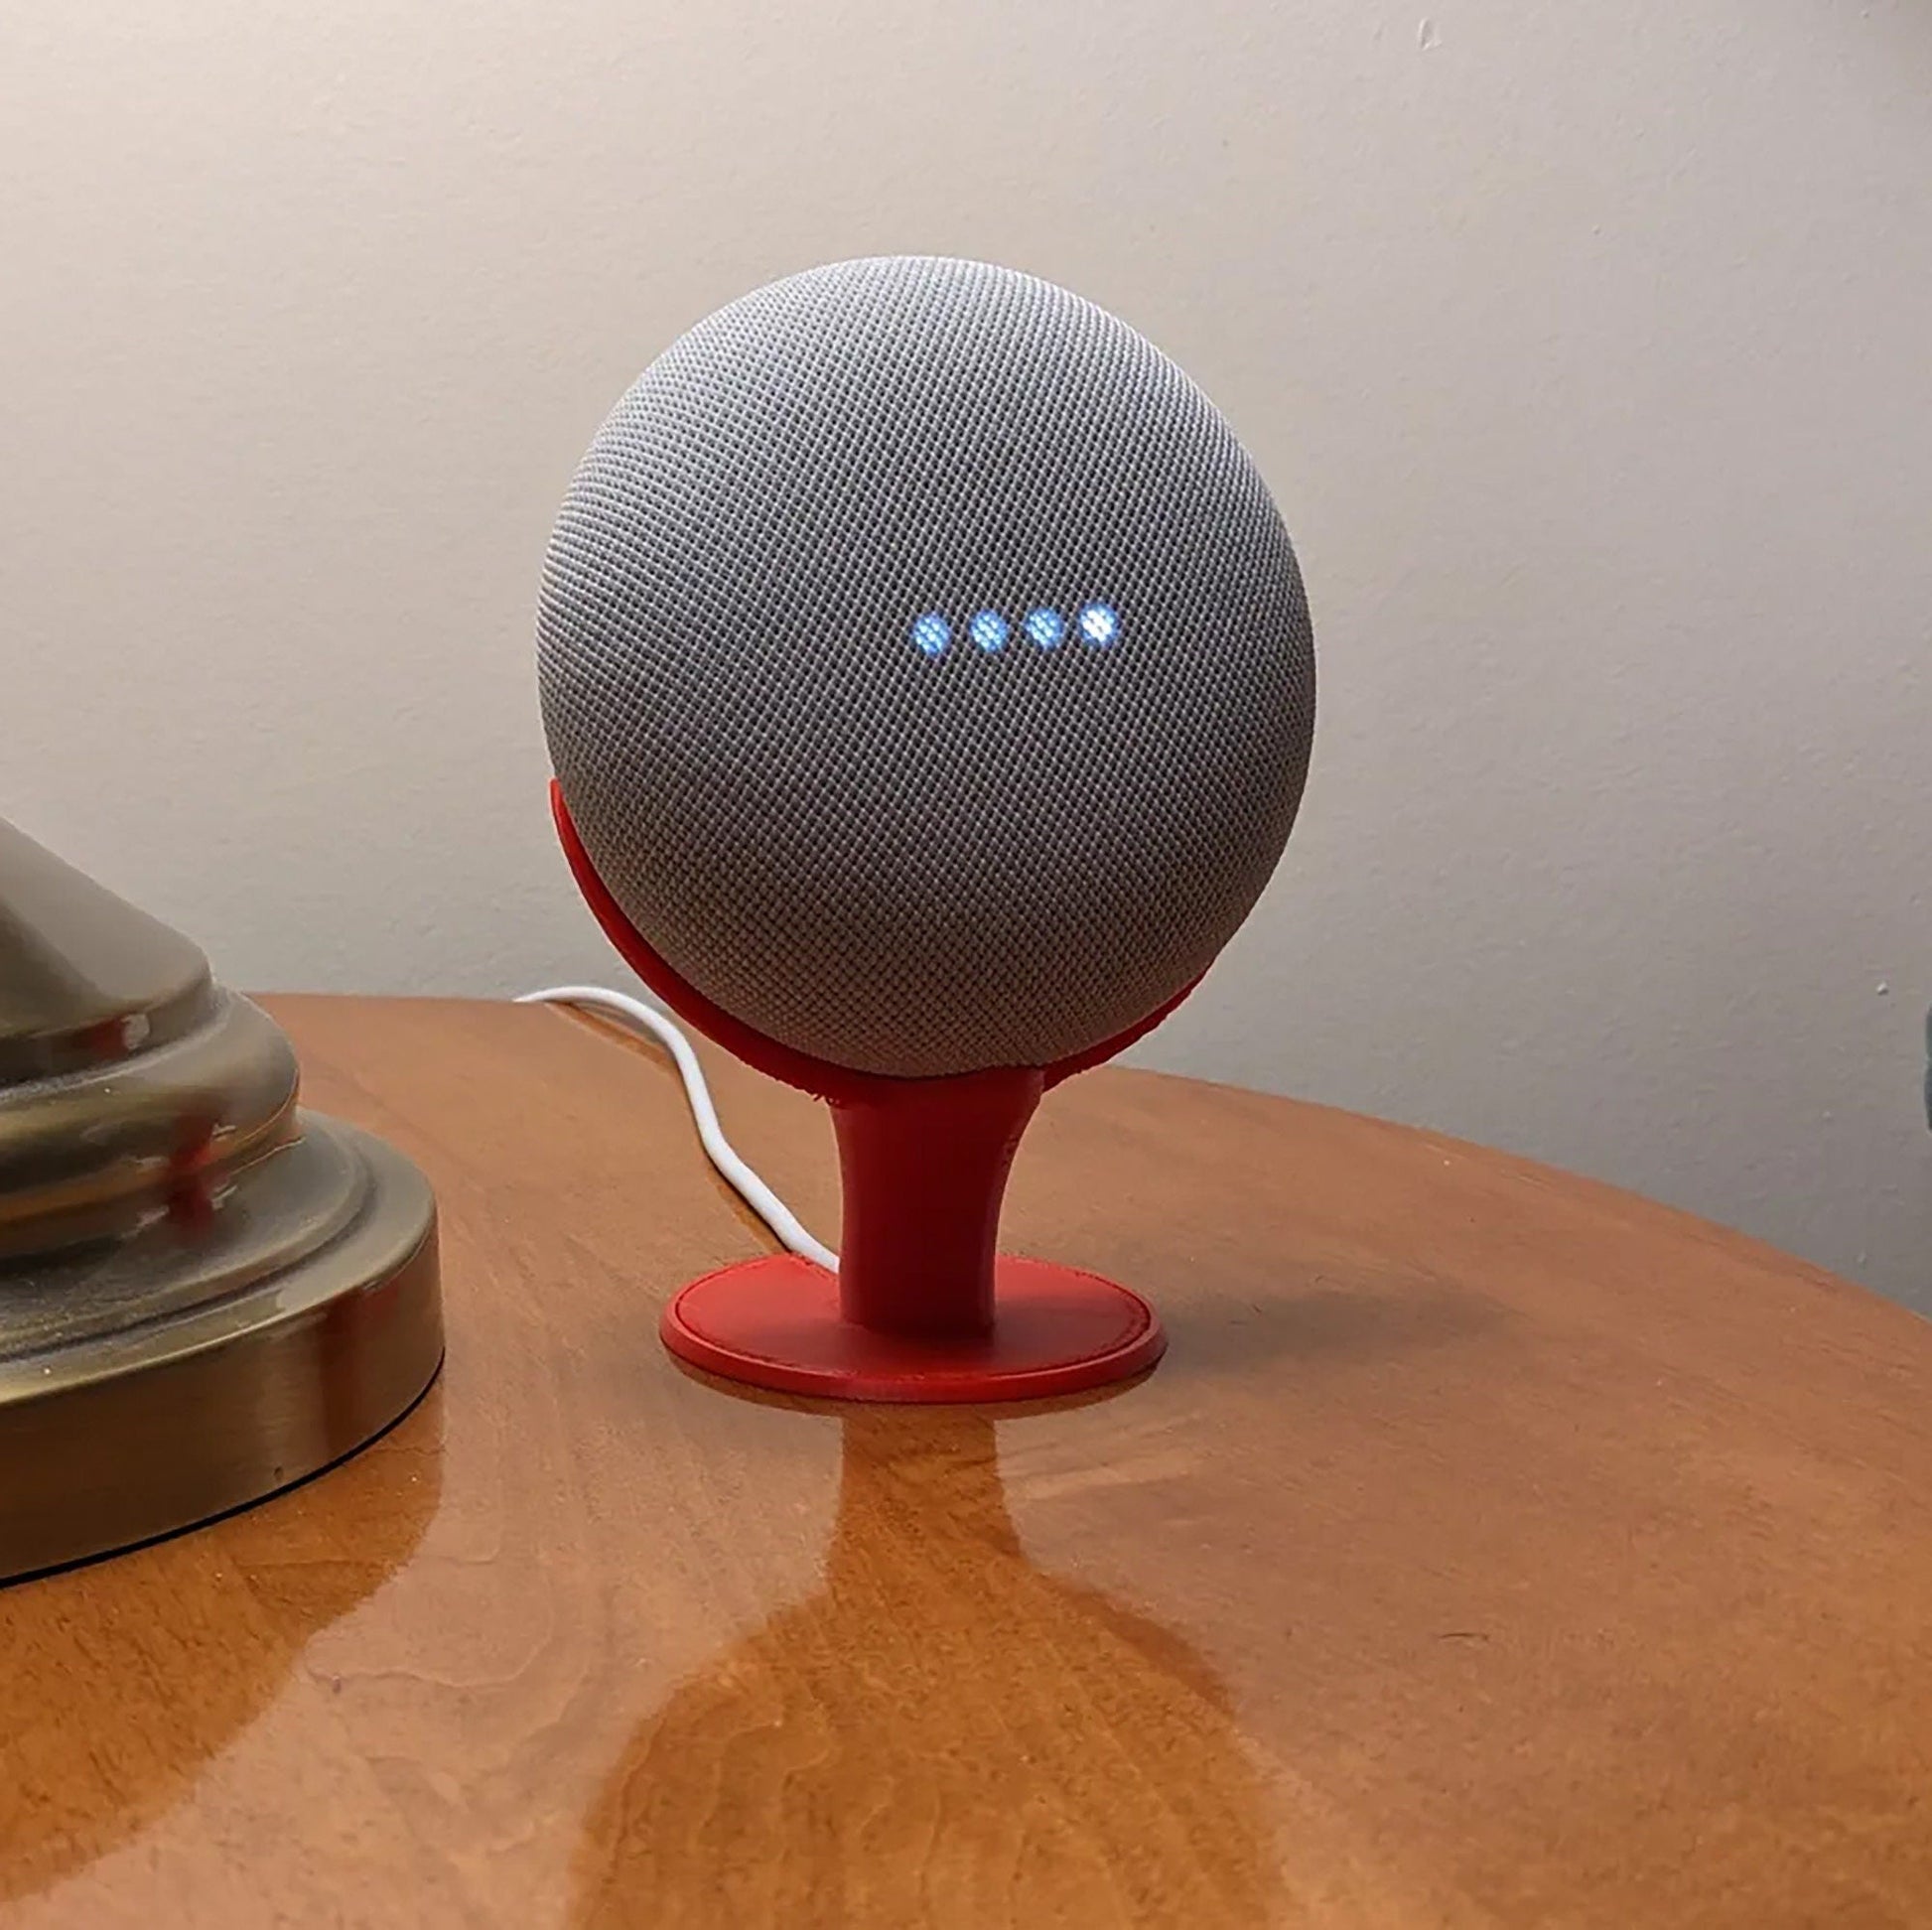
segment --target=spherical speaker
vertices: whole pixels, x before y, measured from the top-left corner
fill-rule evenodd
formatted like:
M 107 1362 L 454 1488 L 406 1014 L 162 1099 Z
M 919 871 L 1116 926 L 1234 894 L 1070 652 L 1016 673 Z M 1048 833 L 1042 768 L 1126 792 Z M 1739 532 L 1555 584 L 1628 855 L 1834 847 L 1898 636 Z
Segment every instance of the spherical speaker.
M 1120 320 L 1050 283 L 977 262 L 909 257 L 853 261 L 800 274 L 738 300 L 695 327 L 647 368 L 602 426 L 570 487 L 548 551 L 540 599 L 539 659 L 544 723 L 565 805 L 597 877 L 647 946 L 710 1005 L 781 1047 L 860 1074 L 922 1078 L 1078 1059 L 1145 1021 L 1197 979 L 1249 910 L 1282 853 L 1305 785 L 1315 706 L 1311 632 L 1296 557 L 1265 483 L 1219 412 L 1169 359 Z
M 829 1100 L 839 1143 L 844 1214 L 835 1271 L 804 1252 L 742 1262 L 685 1286 L 663 1310 L 663 1342 L 686 1363 L 768 1388 L 861 1399 L 991 1400 L 1073 1392 L 1145 1371 L 1166 1343 L 1141 1295 L 1076 1267 L 997 1253 L 1000 1198 L 1026 1124 L 1047 1087 L 1117 1051 L 1184 996 L 1255 902 L 1288 838 L 1308 771 L 1314 704 L 1311 631 L 1294 551 L 1263 482 L 1220 414 L 1172 362 L 1121 322 L 1057 287 L 983 263 L 893 257 L 819 268 L 749 295 L 701 323 L 648 367 L 603 425 L 569 490 L 546 557 L 538 620 L 540 680 L 559 835 L 578 883 L 615 945 L 673 1010 L 755 1064 Z

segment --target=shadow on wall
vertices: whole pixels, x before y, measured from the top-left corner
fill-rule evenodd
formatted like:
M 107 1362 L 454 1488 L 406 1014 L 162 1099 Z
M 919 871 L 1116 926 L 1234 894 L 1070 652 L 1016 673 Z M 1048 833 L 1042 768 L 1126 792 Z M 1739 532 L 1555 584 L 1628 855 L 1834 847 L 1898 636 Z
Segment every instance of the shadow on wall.
M 1176 1636 L 1098 1592 L 1043 1573 L 1029 1562 L 1005 1507 L 993 1420 L 967 1412 L 878 1410 L 846 1414 L 839 1503 L 821 1593 L 784 1612 L 688 1681 L 634 1735 L 592 1809 L 574 1870 L 574 1921 L 584 1927 L 787 1922 L 900 1930 L 918 1923 L 1265 1922 L 1275 1916 L 1276 1875 L 1262 1794 L 1218 1681 Z

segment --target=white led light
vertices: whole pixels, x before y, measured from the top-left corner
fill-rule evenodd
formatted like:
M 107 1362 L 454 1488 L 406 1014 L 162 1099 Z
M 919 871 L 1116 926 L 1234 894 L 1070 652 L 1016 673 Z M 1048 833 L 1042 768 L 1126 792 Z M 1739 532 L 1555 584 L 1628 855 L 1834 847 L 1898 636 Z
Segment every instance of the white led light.
M 1112 607 L 1104 603 L 1092 602 L 1083 606 L 1078 615 L 1078 625 L 1088 643 L 1104 647 L 1112 644 L 1118 636 L 1120 625 L 1118 615 Z

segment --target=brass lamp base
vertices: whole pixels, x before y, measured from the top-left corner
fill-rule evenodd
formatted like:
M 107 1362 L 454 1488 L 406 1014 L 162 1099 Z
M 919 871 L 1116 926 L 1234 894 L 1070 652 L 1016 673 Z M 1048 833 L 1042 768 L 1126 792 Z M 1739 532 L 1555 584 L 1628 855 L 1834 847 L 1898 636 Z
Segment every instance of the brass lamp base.
M 414 1166 L 372 1137 L 297 1109 L 298 1067 L 284 1034 L 256 1008 L 213 985 L 196 948 L 0 823 L 0 1580 L 106 1553 L 255 1501 L 352 1451 L 401 1416 L 435 1377 L 443 1346 L 432 1194 Z

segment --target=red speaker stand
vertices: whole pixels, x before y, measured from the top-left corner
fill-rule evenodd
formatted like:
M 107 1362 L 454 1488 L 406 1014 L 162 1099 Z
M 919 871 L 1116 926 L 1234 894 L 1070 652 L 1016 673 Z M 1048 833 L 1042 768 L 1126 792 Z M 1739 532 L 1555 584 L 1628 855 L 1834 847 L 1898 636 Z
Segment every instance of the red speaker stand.
M 840 1271 L 836 1276 L 795 1255 L 778 1256 L 727 1268 L 687 1286 L 667 1309 L 660 1332 L 677 1356 L 717 1374 L 783 1391 L 870 1400 L 948 1402 L 1013 1400 L 1075 1392 L 1138 1373 L 1158 1360 L 1166 1341 L 1152 1310 L 1133 1293 L 1085 1271 L 995 1254 L 1000 1205 L 1013 1156 L 1045 1086 L 1039 1070 L 1003 1068 L 943 1078 L 854 1081 L 831 1102 L 840 1155 L 844 1202 Z
M 697 992 L 646 943 L 601 882 L 553 779 L 552 807 L 566 855 L 588 904 L 627 963 L 681 1017 L 758 1069 L 823 1098 L 832 1108 L 840 1155 L 844 1206 L 838 1274 L 783 1254 L 729 1267 L 690 1284 L 673 1299 L 661 1321 L 662 1342 L 681 1359 L 720 1376 L 778 1391 L 874 1401 L 992 1402 L 1073 1393 L 1139 1374 L 1159 1360 L 1167 1342 L 1156 1315 L 1138 1294 L 1084 1271 L 996 1253 L 1001 1202 L 1015 1152 L 1044 1089 L 1120 1050 L 1171 1011 L 1184 991 L 1120 1035 L 1048 1068 L 1004 1067 L 932 1078 L 895 1078 L 854 1071 L 808 1057 L 751 1029 Z

